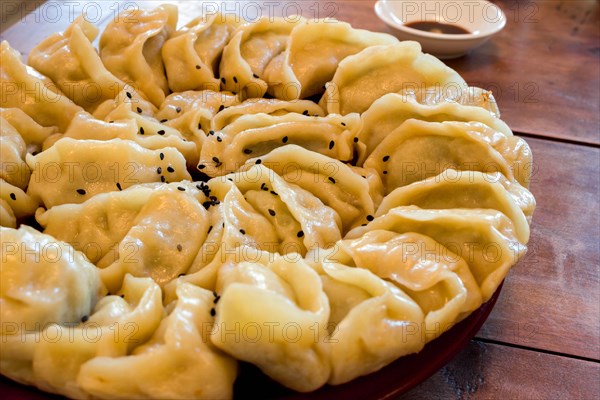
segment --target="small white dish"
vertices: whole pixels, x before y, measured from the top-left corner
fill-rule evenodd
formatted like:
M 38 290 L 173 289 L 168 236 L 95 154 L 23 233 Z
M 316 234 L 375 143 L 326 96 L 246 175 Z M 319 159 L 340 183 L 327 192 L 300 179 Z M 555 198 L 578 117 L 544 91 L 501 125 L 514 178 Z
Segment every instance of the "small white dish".
M 498 33 L 505 27 L 507 20 L 503 11 L 496 5 L 488 1 L 480 0 L 379 0 L 375 5 L 375 13 L 384 22 L 394 30 L 395 36 L 402 40 L 413 40 L 420 43 L 424 52 L 432 54 L 442 59 L 449 59 L 459 57 L 487 42 L 492 36 Z M 431 22 L 457 26 L 469 32 L 460 34 L 439 33 L 412 28 L 407 26 L 419 22 Z

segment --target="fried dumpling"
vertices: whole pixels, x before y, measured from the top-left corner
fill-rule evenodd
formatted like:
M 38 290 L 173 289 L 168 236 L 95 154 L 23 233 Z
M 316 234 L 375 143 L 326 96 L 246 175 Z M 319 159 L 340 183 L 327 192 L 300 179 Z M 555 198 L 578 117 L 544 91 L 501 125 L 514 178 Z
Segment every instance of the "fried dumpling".
M 97 194 L 124 189 L 136 184 L 153 182 L 191 180 L 184 157 L 175 148 L 166 148 L 158 150 L 148 150 L 129 140 L 114 139 L 106 141 L 86 140 L 77 140 L 69 138 L 62 138 L 51 147 L 36 156 L 28 155 L 26 160 L 32 169 L 32 176 L 27 193 L 34 199 L 40 199 L 46 208 L 68 203 L 81 203 Z
M 357 53 L 369 46 L 391 44 L 399 42 L 396 38 L 387 34 L 371 32 L 352 28 L 349 24 L 332 19 L 322 20 L 310 20 L 305 23 L 300 23 L 292 30 L 284 52 L 275 57 L 266 68 L 261 78 L 269 84 L 269 93 L 277 98 L 285 100 L 292 100 L 309 97 L 323 92 L 325 84 L 332 79 L 339 63 L 346 57 Z
M 162 56 L 164 61 L 169 87 L 174 92 L 181 92 L 189 90 L 201 90 L 208 89 L 218 91 L 221 83 L 214 72 L 218 72 L 218 62 L 225 47 L 229 41 L 234 30 L 239 24 L 237 17 L 230 14 L 208 13 L 195 18 L 177 31 L 165 43 L 162 49 Z
M 3 94 L 0 101 L 0 107 L 7 108 L 19 108 L 43 127 L 57 127 L 60 132 L 66 130 L 73 116 L 82 109 L 61 92 L 51 80 L 40 74 L 32 68 L 26 66 L 22 63 L 20 53 L 11 47 L 8 42 L 4 41 L 0 44 L 0 82 L 3 88 Z
M 48 37 L 34 48 L 30 53 L 28 59 L 28 64 L 49 78 L 76 104 L 91 112 L 102 102 L 115 98 L 120 91 L 124 88 L 125 84 L 106 69 L 92 44 L 98 34 L 98 29 L 86 20 L 83 16 L 79 16 L 68 28 L 64 33 L 56 33 Z
M 99 46 L 101 59 L 107 69 L 119 79 L 131 85 L 157 107 L 162 103 L 165 97 L 169 92 L 161 51 L 162 47 L 176 28 L 178 18 L 177 7 L 172 5 L 162 5 L 152 10 L 142 10 L 136 7 L 133 9 L 124 11 L 111 21 L 101 35 Z
M 338 113 L 343 115 L 353 112 L 361 113 L 367 110 L 375 100 L 388 93 L 395 93 L 401 91 L 410 85 L 420 87 L 438 87 L 446 89 L 451 85 L 459 90 L 468 86 L 459 74 L 431 55 L 422 53 L 420 44 L 412 41 L 404 41 L 396 44 L 369 47 L 358 53 L 348 57 L 341 61 L 331 82 L 326 85 L 327 89 L 321 101 L 329 113 Z
M 134 349 L 132 354 L 118 357 L 105 356 L 94 358 L 82 365 L 77 381 L 83 390 L 97 397 L 106 398 L 148 398 L 163 399 L 168 398 L 223 399 L 232 397 L 233 383 L 237 374 L 237 361 L 222 353 L 213 346 L 209 339 L 209 333 L 214 321 L 210 311 L 214 304 L 214 297 L 212 292 L 185 283 L 178 286 L 176 303 L 170 305 L 170 313 L 161 323 L 148 342 Z
M 217 286 L 215 328 L 211 336 L 211 342 L 227 353 L 241 360 L 255 364 L 265 373 L 286 386 L 298 391 L 307 392 L 317 389 L 327 381 L 330 371 L 326 341 L 327 333 L 326 328 L 329 315 L 329 304 L 318 275 L 300 259 L 260 252 L 252 256 L 253 260 L 239 263 L 227 262 L 220 268 Z

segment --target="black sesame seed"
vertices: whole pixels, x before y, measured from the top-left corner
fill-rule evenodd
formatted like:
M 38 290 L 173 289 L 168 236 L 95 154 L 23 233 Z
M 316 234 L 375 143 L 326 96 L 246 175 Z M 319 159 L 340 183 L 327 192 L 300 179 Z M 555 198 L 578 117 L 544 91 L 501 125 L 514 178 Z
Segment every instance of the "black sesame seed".
M 89 316 L 85 315 L 81 318 L 81 322 L 84 323 L 88 321 L 89 320 Z
M 384 161 L 382 162 L 386 162 L 389 161 L 390 157 L 391 156 L 387 155 L 385 156 L 384 156 L 382 160 Z
M 288 141 L 288 136 L 284 136 L 282 139 L 282 141 L 283 143 L 287 143 Z
M 114 121 L 109 121 L 109 123 L 114 123 Z M 33 155 L 36 155 L 35 151 Z
M 213 226 L 211 225 L 208 230 L 207 233 L 208 234 L 210 234 L 211 230 L 212 232 Z
M 82 189 L 77 189 L 77 193 L 81 195 L 85 195 L 86 194 L 86 190 Z
M 200 123 L 198 123 L 198 130 L 202 130 L 202 124 Z
M 363 224 L 361 225 L 362 227 L 367 226 L 367 224 Z
M 178 278 L 182 277 L 186 275 L 185 273 L 182 273 L 178 275 Z
M 332 139 L 329 144 L 329 148 L 330 150 L 334 148 L 335 144 L 335 143 Z
M 162 169 L 163 168 L 159 167 L 157 169 L 157 174 L 161 175 L 162 173 Z
M 123 294 L 121 294 L 120 297 L 123 298 L 126 296 Z
M 346 123 L 342 122 L 341 123 L 342 126 L 346 126 Z
M 137 107 L 137 112 L 141 114 L 143 110 L 139 107 Z
M 16 196 L 15 193 L 10 193 L 10 197 L 12 200 L 16 200 Z
M 160 178 L 162 183 L 163 181 L 163 184 L 166 180 L 164 176 L 161 176 Z
M 122 189 L 121 184 L 118 182 L 117 181 L 116 185 L 120 192 Z
M 276 212 L 272 209 L 268 209 L 268 211 L 271 216 L 275 216 L 276 214 Z
M 261 164 L 262 162 L 262 160 L 261 159 L 257 159 L 255 163 L 256 164 Z
M 374 220 L 374 217 L 371 215 L 367 215 L 366 219 L 370 222 Z
M 356 137 L 353 139 L 354 143 L 358 143 L 359 139 Z
M 216 296 L 214 300 L 213 301 L 214 304 L 217 304 L 221 297 L 220 296 Z
M 160 153 L 159 156 L 161 160 L 164 160 L 164 153 Z
M 224 110 L 225 108 L 225 107 L 222 103 L 222 106 L 221 104 L 218 110 L 218 112 L 220 112 Z
M 383 171 L 383 174 L 386 175 L 388 174 L 388 171 Z
M 218 164 L 220 164 L 220 162 L 219 158 L 215 156 L 216 157 L 212 157 L 212 161 Z
M 238 83 L 238 80 L 236 76 L 233 76 L 233 81 L 236 83 Z
M 165 134 L 165 130 L 160 130 L 156 133 L 159 135 L 164 135 Z
M 222 138 L 219 136 L 218 135 L 216 139 L 218 142 L 222 142 Z
M 214 317 L 216 314 L 216 312 L 214 308 L 211 308 L 210 313 L 210 315 Z
M 196 65 L 195 67 L 197 70 L 201 69 L 201 66 L 200 65 Z
M 210 130 L 209 133 L 209 135 L 214 135 L 215 134 L 214 130 Z
M 247 234 L 246 233 L 244 229 L 240 229 L 239 232 L 243 235 Z
M 309 115 L 309 111 L 308 110 L 304 110 L 302 114 L 308 116 Z
M 180 191 L 184 191 L 187 190 L 183 187 L 179 186 L 176 188 Z
M 180 253 L 183 249 L 183 248 L 181 244 L 179 244 L 177 245 L 177 249 Z
M 301 230 L 297 233 L 297 237 L 300 238 L 302 238 L 304 236 L 304 232 Z
M 203 164 L 200 164 L 196 167 L 200 170 L 201 170 L 207 167 Z
M 218 296 L 217 292 L 213 291 L 213 296 L 216 298 Z
M 259 79 L 259 76 L 257 74 L 253 73 L 253 77 L 257 79 Z
M 180 108 L 182 107 L 177 107 L 176 110 L 177 113 L 180 113 L 182 109 Z
M 132 94 L 130 92 L 126 92 L 127 97 L 130 99 L 132 99 Z
M 225 86 L 226 82 L 226 79 L 227 78 L 223 77 L 222 76 L 221 81 Z
M 336 182 L 336 180 L 332 177 L 328 177 L 328 179 L 331 183 L 335 184 Z
M 278 196 L 278 193 L 274 191 L 270 191 L 271 194 L 277 196 Z
M 168 119 L 164 119 L 160 120 L 160 123 L 164 123 L 168 121 Z
M 251 154 L 252 152 L 252 150 L 250 149 L 244 149 L 243 152 L 245 154 Z
M 140 135 L 144 135 L 145 133 L 144 128 L 142 127 L 139 128 L 139 133 Z
M 170 166 L 168 166 L 167 169 L 168 172 L 171 173 L 175 172 L 175 170 Z

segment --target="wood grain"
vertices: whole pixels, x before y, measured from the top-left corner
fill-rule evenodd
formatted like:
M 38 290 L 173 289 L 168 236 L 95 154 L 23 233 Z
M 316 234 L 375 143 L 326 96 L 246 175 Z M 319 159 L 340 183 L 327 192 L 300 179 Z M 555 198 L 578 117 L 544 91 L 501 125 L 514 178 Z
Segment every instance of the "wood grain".
M 430 378 L 399 398 L 398 400 L 425 399 L 489 399 L 493 398 L 516 399 L 595 399 L 600 393 L 600 364 L 537 352 L 474 341 L 453 360 Z

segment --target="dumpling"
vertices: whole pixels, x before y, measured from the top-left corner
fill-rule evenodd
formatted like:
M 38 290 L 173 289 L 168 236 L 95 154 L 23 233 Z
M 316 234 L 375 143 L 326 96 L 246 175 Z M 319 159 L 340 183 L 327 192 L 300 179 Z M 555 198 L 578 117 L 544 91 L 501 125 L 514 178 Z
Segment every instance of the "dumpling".
M 298 253 L 304 255 L 310 248 L 328 248 L 341 238 L 339 217 L 334 210 L 324 205 L 319 199 L 309 192 L 297 186 L 288 183 L 271 170 L 261 165 L 255 165 L 243 172 L 235 173 L 212 179 L 208 182 L 213 194 L 221 203 L 220 210 L 223 216 L 224 230 L 222 241 L 225 251 L 232 251 L 241 246 L 249 247 L 280 254 Z
M 237 374 L 237 361 L 222 353 L 210 343 L 209 334 L 214 322 L 210 313 L 215 299 L 212 292 L 185 283 L 178 286 L 176 303 L 170 306 L 171 312 L 162 322 L 149 341 L 134 349 L 131 355 L 116 357 L 106 356 L 94 358 L 82 365 L 76 381 L 84 391 L 98 398 L 150 398 L 161 399 L 172 398 L 221 399 L 232 398 L 233 384 Z
M 174 92 L 181 92 L 189 90 L 203 90 L 207 89 L 218 91 L 220 86 L 220 80 L 214 75 L 218 70 L 218 63 L 224 48 L 230 40 L 232 32 L 239 24 L 239 18 L 230 14 L 210 13 L 195 18 L 177 31 L 164 44 L 162 50 L 162 57 L 164 61 L 169 88 Z
M 26 154 L 26 143 L 15 128 L 7 121 L 0 116 L 0 179 L 5 181 L 24 190 L 28 185 L 31 173 L 29 166 L 25 163 L 24 159 Z
M 172 5 L 162 5 L 152 10 L 142 10 L 136 7 L 131 10 L 124 11 L 111 21 L 101 35 L 99 45 L 101 59 L 108 70 L 121 80 L 131 85 L 138 91 L 144 94 L 148 100 L 158 107 L 169 92 L 161 51 L 162 47 L 176 28 L 178 18 L 177 7 Z
M 157 111 L 157 108 L 147 100 L 130 85 L 126 85 L 124 89 L 119 92 L 113 99 L 107 100 L 102 103 L 96 108 L 92 114 L 95 118 L 107 121 L 108 122 L 112 120 L 108 117 L 114 110 L 121 109 L 133 110 L 141 117 L 153 117 Z
M 523 139 L 513 136 L 507 138 L 504 134 L 497 132 L 483 124 L 474 122 L 467 123 L 459 122 L 426 122 L 412 119 L 405 122 L 381 141 L 364 163 L 364 167 L 376 170 L 380 176 L 384 185 L 386 195 L 395 189 L 426 178 L 437 175 L 449 168 L 466 171 L 479 171 L 489 173 L 500 172 L 510 180 L 516 179 L 522 186 L 527 187 L 530 171 L 525 168 L 531 161 L 531 152 Z
M 114 139 L 106 141 L 86 140 L 77 140 L 69 138 L 63 138 L 55 143 L 52 147 L 36 156 L 28 155 L 26 161 L 33 170 L 28 192 L 32 198 L 41 200 L 46 208 L 68 203 L 80 203 L 100 193 L 121 190 L 136 184 L 153 182 L 191 180 L 184 157 L 175 148 L 166 148 L 159 150 L 148 150 L 129 140 Z
M 408 86 L 425 87 L 439 87 L 443 90 L 449 90 L 455 88 L 460 91 L 468 86 L 459 74 L 431 55 L 422 53 L 420 44 L 412 41 L 404 41 L 396 44 L 369 47 L 358 53 L 348 57 L 341 61 L 331 82 L 326 85 L 326 92 L 321 101 L 321 105 L 325 107 L 329 113 L 338 113 L 343 115 L 353 112 L 361 113 L 367 110 L 373 102 L 386 94 L 402 91 Z
M 0 83 L 4 89 L 0 101 L 0 106 L 4 108 L 19 108 L 41 125 L 47 127 L 55 127 L 64 132 L 75 114 L 83 110 L 62 93 L 53 82 L 30 67 L 26 67 L 22 62 L 20 53 L 12 48 L 5 40 L 0 45 Z
M 243 99 L 262 97 L 267 90 L 269 81 L 264 77 L 266 68 L 271 61 L 285 50 L 287 45 L 289 36 L 295 26 L 300 25 L 305 21 L 301 18 L 282 18 L 262 17 L 258 21 L 245 23 L 233 32 L 231 40 L 224 49 L 220 65 L 221 87 L 225 90 L 240 94 Z
M 528 243 L 530 231 L 529 225 L 535 206 L 535 200 L 532 194 L 516 182 L 511 182 L 499 173 L 485 174 L 478 171 L 460 171 L 449 169 L 439 175 L 398 188 L 385 197 L 377 211 L 377 216 L 382 216 L 390 210 L 397 207 L 413 205 L 425 209 L 471 208 L 476 209 L 492 209 L 500 211 L 510 219 L 514 226 L 515 234 L 521 243 Z
M 425 343 L 419 332 L 425 316 L 418 304 L 391 283 L 381 279 L 366 269 L 354 268 L 329 260 L 322 263 L 317 263 L 323 284 L 323 288 L 329 300 L 331 312 L 327 327 L 330 334 L 327 340 L 330 350 L 331 373 L 328 382 L 334 385 L 345 383 L 355 378 L 378 370 L 401 356 L 417 352 L 422 349 Z
M 267 114 L 277 116 L 289 113 L 296 113 L 300 114 L 304 113 L 308 115 L 322 117 L 326 116 L 323 110 L 318 104 L 308 100 L 284 101 L 276 99 L 253 98 L 245 101 L 237 105 L 233 105 L 224 109 L 216 114 L 211 121 L 211 130 L 216 131 L 222 130 L 226 126 L 230 124 L 242 115 L 251 114 Z
M 352 228 L 367 222 L 367 216 L 374 214 L 374 205 L 373 200 L 369 195 L 369 182 L 349 166 L 339 161 L 295 145 L 286 145 L 270 152 L 261 157 L 262 164 L 276 173 L 289 183 L 300 187 L 310 192 L 327 206 L 336 211 L 342 222 L 342 233 L 346 232 Z M 255 164 L 256 159 L 250 159 L 243 169 Z
M 468 106 L 455 102 L 442 101 L 433 105 L 421 104 L 411 97 L 390 93 L 374 101 L 370 107 L 361 116 L 362 126 L 358 135 L 359 139 L 366 144 L 366 157 L 370 154 L 383 139 L 408 119 L 416 119 L 431 122 L 455 121 L 466 122 L 474 121 L 484 123 L 491 128 L 508 136 L 513 136 L 512 130 L 501 120 L 488 111 L 480 107 Z
M 270 62 L 261 78 L 269 84 L 269 93 L 277 98 L 285 100 L 292 100 L 309 97 L 323 92 L 325 84 L 332 79 L 339 63 L 346 57 L 357 53 L 370 46 L 399 43 L 397 39 L 391 35 L 352 28 L 350 24 L 331 19 L 323 20 L 312 20 L 299 24 L 292 30 L 285 50 Z
M 2 218 L 0 221 L 0 225 L 3 226 L 15 228 L 17 221 L 21 221 L 28 217 L 33 216 L 38 206 L 38 202 L 35 201 L 22 189 L 9 183 L 2 179 L 0 179 L 0 199 L 3 209 Z
M 44 141 L 50 136 L 56 133 L 57 129 L 56 127 L 44 127 L 40 125 L 22 110 L 18 108 L 0 108 L 0 117 L 6 120 L 18 132 L 25 142 L 26 146 L 26 151 L 29 153 L 37 153 L 41 151 Z
M 510 269 L 526 252 L 526 246 L 517 239 L 514 227 L 510 219 L 499 211 L 486 209 L 465 209 L 427 210 L 411 206 L 395 208 L 376 218 L 365 227 L 359 227 L 348 233 L 345 239 L 358 239 L 368 232 L 376 230 L 384 230 L 399 233 L 417 233 L 430 237 L 441 245 L 467 261 L 470 270 L 481 290 L 483 301 L 487 301 L 491 297 Z
M 291 113 L 279 116 L 274 116 L 266 114 L 246 115 L 240 117 L 220 131 L 210 133 L 202 148 L 198 169 L 209 176 L 218 176 L 236 170 L 248 160 L 252 158 L 257 158 L 256 162 L 260 162 L 260 157 L 274 149 L 289 144 L 295 144 L 338 160 L 351 162 L 354 156 L 354 141 L 360 120 L 358 114 L 352 114 L 347 116 L 331 115 L 324 117 L 316 117 Z
M 28 59 L 29 65 L 48 77 L 76 104 L 91 112 L 101 103 L 107 100 L 115 98 L 120 91 L 125 87 L 124 83 L 109 72 L 104 66 L 98 54 L 92 44 L 98 34 L 98 29 L 86 20 L 83 16 L 79 16 L 64 33 L 56 33 L 48 37 L 34 48 L 30 53 Z
M 239 263 L 226 262 L 219 271 L 215 312 L 215 328 L 210 337 L 214 345 L 238 359 L 255 364 L 265 373 L 284 385 L 298 391 L 307 392 L 319 388 L 327 381 L 330 372 L 326 328 L 329 315 L 329 304 L 318 275 L 300 259 L 260 252 L 248 257 L 254 260 Z

